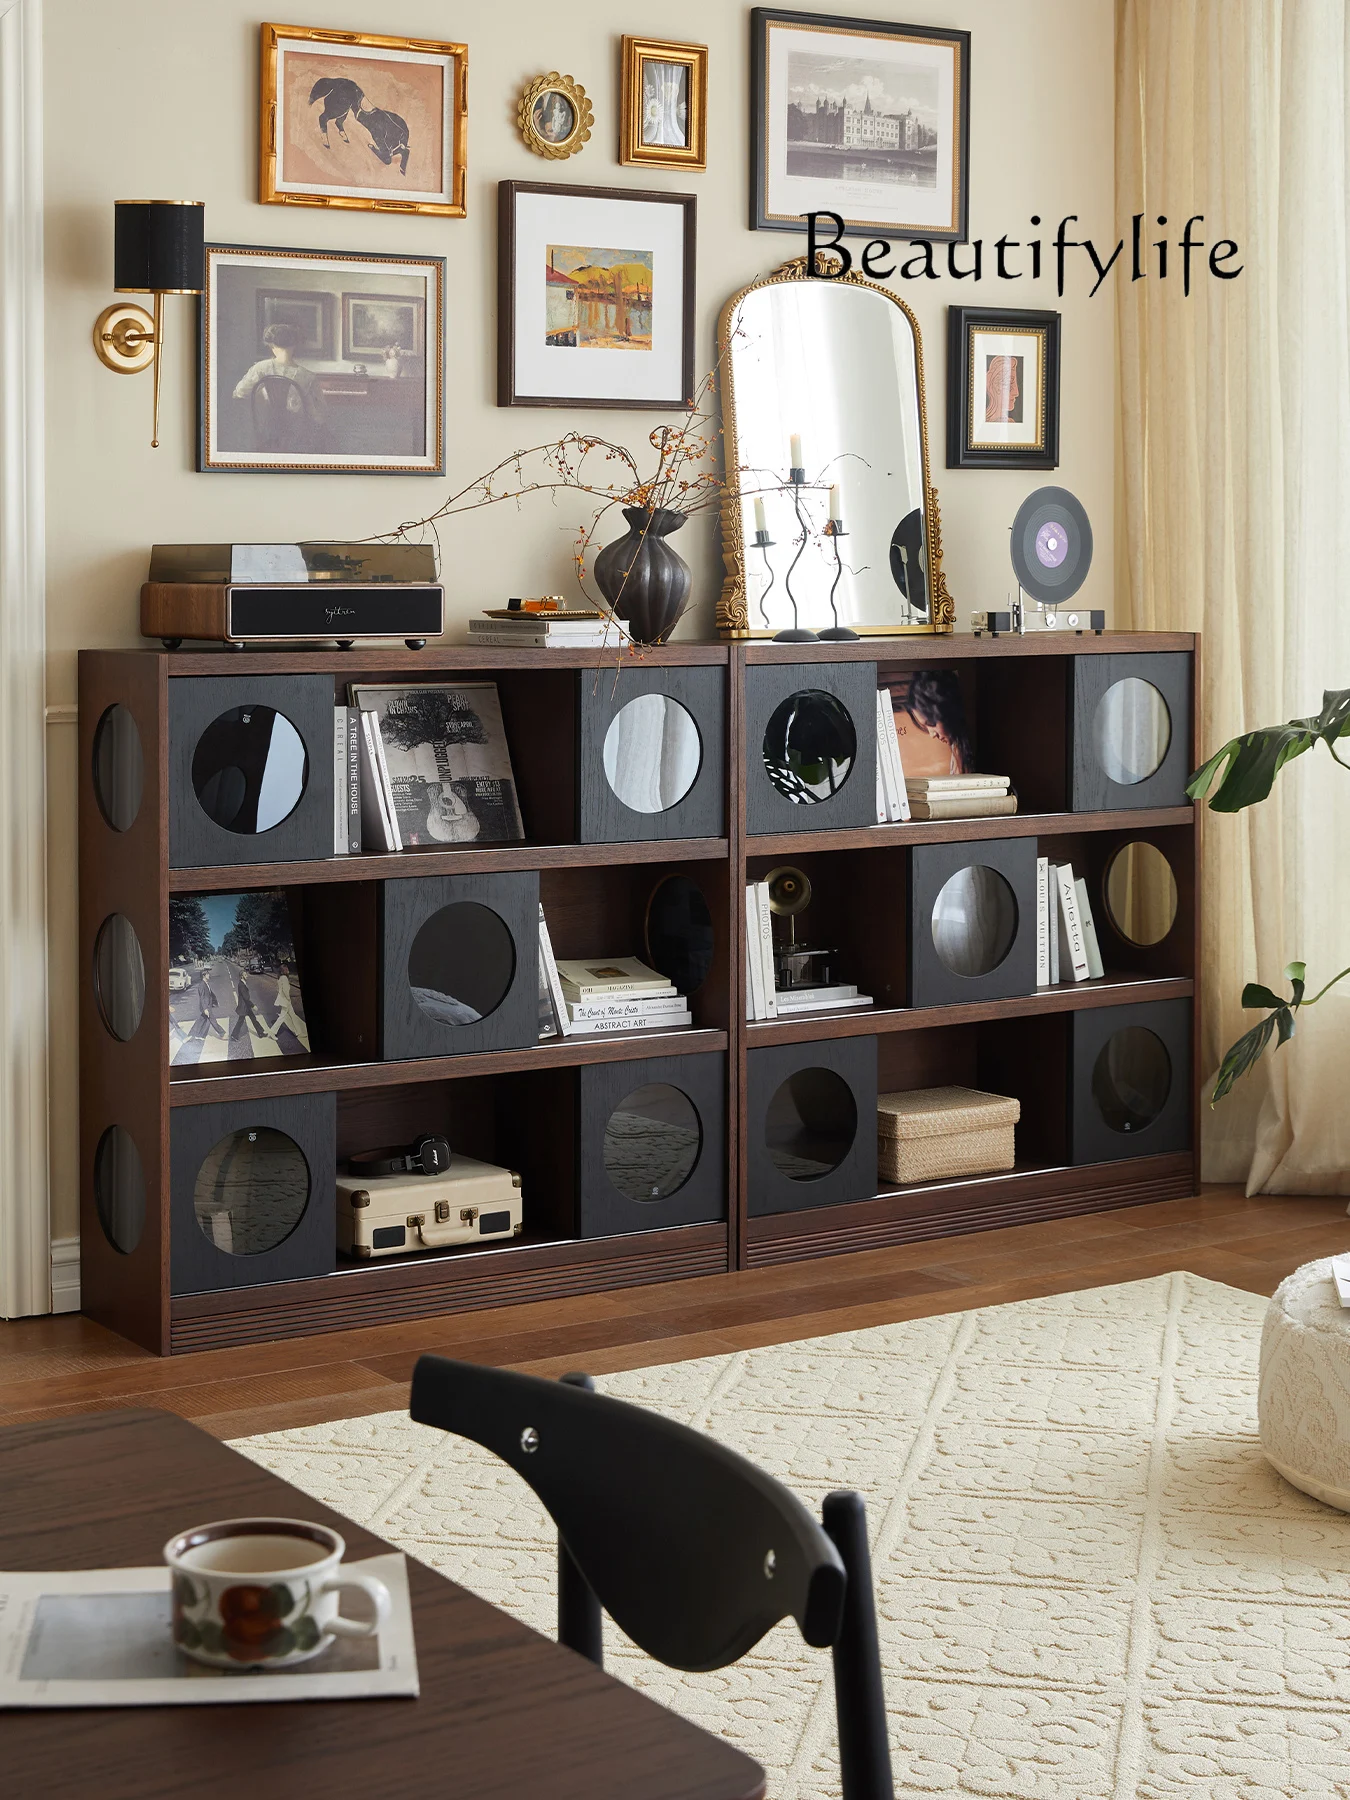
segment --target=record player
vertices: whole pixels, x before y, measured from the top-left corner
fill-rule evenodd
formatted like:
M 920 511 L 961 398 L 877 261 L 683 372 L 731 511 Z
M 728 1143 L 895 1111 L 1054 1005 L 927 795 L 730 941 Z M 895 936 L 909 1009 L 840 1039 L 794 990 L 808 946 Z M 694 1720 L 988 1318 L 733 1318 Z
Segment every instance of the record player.
M 1069 490 L 1048 485 L 1031 493 L 1019 509 L 1011 529 L 1011 559 L 1018 581 L 1018 600 L 1006 611 L 975 612 L 971 617 L 974 634 L 1024 633 L 1034 629 L 1061 629 L 1100 634 L 1105 630 L 1105 610 L 1068 610 L 1066 604 L 1082 587 L 1092 563 L 1093 545 L 1091 526 L 1084 506 Z
M 299 543 L 241 543 L 206 545 L 155 545 L 152 550 L 149 579 L 141 589 L 140 625 L 143 636 L 160 638 L 166 649 L 176 649 L 187 639 L 222 643 L 235 650 L 278 643 L 351 647 L 359 640 L 402 638 L 410 649 L 420 649 L 444 631 L 444 588 L 436 579 L 435 553 L 432 545 L 319 542 Z

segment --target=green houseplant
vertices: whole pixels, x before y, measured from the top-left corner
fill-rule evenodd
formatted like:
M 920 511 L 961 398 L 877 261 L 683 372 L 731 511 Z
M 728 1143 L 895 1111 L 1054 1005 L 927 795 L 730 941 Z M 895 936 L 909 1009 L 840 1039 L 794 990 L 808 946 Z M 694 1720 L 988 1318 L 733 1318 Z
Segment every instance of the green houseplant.
M 1267 798 L 1282 767 L 1322 741 L 1335 761 L 1350 770 L 1350 764 L 1337 754 L 1336 742 L 1350 736 L 1350 691 L 1325 691 L 1320 715 L 1258 729 L 1230 740 L 1191 777 L 1186 792 L 1193 798 L 1208 798 L 1211 811 L 1235 813 Z M 1306 994 L 1306 964 L 1298 960 L 1287 965 L 1283 972 L 1292 992 L 1284 999 L 1259 982 L 1245 985 L 1242 996 L 1243 1008 L 1264 1010 L 1266 1016 L 1228 1048 L 1217 1071 L 1211 1105 L 1226 1097 L 1237 1080 L 1251 1070 L 1274 1038 L 1280 1046 L 1294 1036 L 1297 1012 L 1319 1000 L 1349 973 L 1345 968 L 1314 994 Z

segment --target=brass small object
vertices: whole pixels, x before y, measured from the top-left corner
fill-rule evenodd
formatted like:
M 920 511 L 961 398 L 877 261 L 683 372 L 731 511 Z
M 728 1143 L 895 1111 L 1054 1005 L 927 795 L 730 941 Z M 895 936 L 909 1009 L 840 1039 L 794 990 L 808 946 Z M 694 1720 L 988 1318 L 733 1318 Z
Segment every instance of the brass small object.
M 419 1214 L 417 1215 L 408 1215 L 406 1223 L 409 1228 L 419 1228 L 423 1225 L 425 1215 Z
M 372 1202 L 369 1192 L 365 1190 L 358 1190 L 351 1195 L 350 1202 L 352 1209 L 368 1208 Z
M 520 97 L 517 120 L 522 137 L 528 148 L 536 154 L 551 159 L 565 159 L 580 151 L 591 135 L 593 112 L 584 88 L 569 76 L 553 71 L 527 84 Z
M 450 1203 L 445 1200 L 438 1200 L 435 1204 L 435 1216 L 438 1223 L 448 1222 L 450 1215 Z
M 100 313 L 93 328 L 93 341 L 96 354 L 107 368 L 120 373 L 138 373 L 149 367 L 154 358 L 155 336 L 154 319 L 145 308 L 134 303 L 120 302 L 109 306 Z
M 477 1218 L 479 1213 L 479 1208 L 473 1206 L 461 1209 L 459 1217 L 462 1223 L 471 1225 Z

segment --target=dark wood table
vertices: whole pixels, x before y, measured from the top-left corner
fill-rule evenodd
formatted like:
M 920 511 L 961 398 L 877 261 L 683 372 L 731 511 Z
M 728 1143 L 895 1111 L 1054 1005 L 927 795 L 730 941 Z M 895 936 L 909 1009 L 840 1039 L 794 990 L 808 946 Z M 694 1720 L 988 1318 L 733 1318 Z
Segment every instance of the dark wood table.
M 220 1706 L 0 1712 L 0 1789 L 13 1800 L 164 1800 L 270 1794 L 320 1795 L 329 1800 L 674 1800 L 762 1800 L 764 1773 L 753 1761 L 410 1558 L 408 1563 L 421 1698 Z M 253 1514 L 301 1516 L 339 1528 L 354 1559 L 391 1547 L 172 1414 L 142 1409 L 67 1417 L 0 1429 L 0 1569 L 55 1570 L 155 1564 L 172 1533 L 205 1520 Z

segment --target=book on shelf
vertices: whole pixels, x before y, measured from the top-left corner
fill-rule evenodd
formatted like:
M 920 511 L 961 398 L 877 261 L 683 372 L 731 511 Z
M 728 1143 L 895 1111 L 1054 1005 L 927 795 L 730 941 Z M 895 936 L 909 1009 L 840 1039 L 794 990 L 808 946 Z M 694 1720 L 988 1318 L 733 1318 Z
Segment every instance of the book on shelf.
M 916 820 L 936 821 L 1006 816 L 1016 814 L 1018 807 L 1017 796 L 988 792 L 922 797 L 912 794 L 910 800 L 912 817 Z
M 362 847 L 368 851 L 393 851 L 402 847 L 395 835 L 390 799 L 385 790 L 383 770 L 377 747 L 379 736 L 378 725 L 374 713 L 362 710 L 358 714 L 361 731 L 359 785 Z
M 746 1017 L 752 1021 L 777 1017 L 773 954 L 772 921 L 767 882 L 760 881 L 747 883 L 745 891 L 746 929 Z
M 522 841 L 524 832 L 497 688 L 493 681 L 449 684 L 395 685 L 352 683 L 349 690 L 350 701 L 375 715 L 402 842 L 411 846 Z
M 470 640 L 471 644 L 484 647 L 535 648 L 551 647 L 573 649 L 618 647 L 625 641 L 617 630 L 589 630 L 584 632 L 564 634 L 556 631 L 522 632 L 509 629 L 474 633 Z
M 1078 909 L 1074 872 L 1071 864 L 1057 865 L 1053 870 L 1058 894 L 1058 927 L 1061 979 L 1071 976 L 1075 982 L 1089 979 L 1089 967 L 1081 921 Z
M 667 1013 L 632 1019 L 597 1019 L 572 1022 L 569 1035 L 584 1035 L 641 1030 L 668 1031 L 689 1029 L 692 1025 L 692 1013 L 686 1008 L 674 1013 Z
M 894 716 L 890 689 L 882 688 L 877 690 L 877 802 L 878 822 L 905 822 L 910 818 L 910 812 L 894 725 Z
M 361 727 L 359 709 L 338 705 L 334 711 L 334 851 L 336 855 L 359 854 L 362 848 L 360 793 L 360 777 Z
M 762 1016 L 770 1019 L 777 1016 L 775 965 L 773 951 L 772 918 L 767 881 L 758 881 L 754 884 L 757 918 L 760 968 L 764 995 L 764 1011 Z
M 588 1000 L 634 995 L 673 996 L 677 991 L 667 978 L 634 957 L 619 957 L 606 959 L 558 959 L 557 965 L 563 993 L 569 1001 Z
M 1050 934 L 1051 923 L 1049 874 L 1049 858 L 1038 856 L 1036 863 L 1036 985 L 1041 988 L 1051 983 Z
M 228 894 L 174 894 L 168 900 L 168 1012 L 169 1064 L 175 1066 L 302 1055 L 311 1051 L 287 897 L 281 889 Z
M 950 776 L 921 776 L 906 780 L 906 786 L 911 796 L 935 797 L 940 795 L 998 793 L 1005 793 L 1011 786 L 1010 776 L 1000 775 L 967 774 Z
M 679 1014 L 687 1010 L 686 998 L 677 992 L 651 997 L 643 996 L 625 999 L 567 1002 L 569 1019 L 579 1025 L 599 1020 L 630 1020 L 658 1019 Z
M 554 1028 L 559 1036 L 570 1036 L 571 1024 L 542 903 L 538 906 L 538 941 L 541 984 L 547 987 Z
M 1103 977 L 1104 969 L 1097 932 L 1089 901 L 1085 877 L 1076 877 L 1075 882 L 1075 891 L 1089 973 L 1089 978 L 1098 979 Z
M 960 775 L 974 767 L 974 755 L 959 672 L 954 669 L 917 669 L 894 679 L 890 688 L 897 745 L 907 778 Z
M 779 1017 L 807 1011 L 844 1010 L 871 1006 L 875 1003 L 872 996 L 861 994 L 855 984 L 836 984 L 831 986 L 815 988 L 807 987 L 779 991 L 777 998 Z

